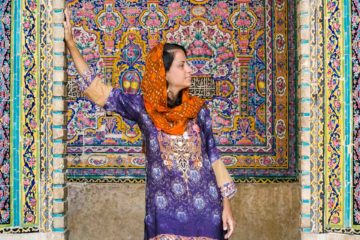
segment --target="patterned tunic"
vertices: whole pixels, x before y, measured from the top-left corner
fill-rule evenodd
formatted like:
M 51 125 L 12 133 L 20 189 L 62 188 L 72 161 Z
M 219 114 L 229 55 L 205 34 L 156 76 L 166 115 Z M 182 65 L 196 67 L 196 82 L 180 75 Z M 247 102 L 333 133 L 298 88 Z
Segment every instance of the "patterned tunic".
M 123 94 L 120 89 L 111 89 L 104 106 L 105 110 L 118 113 L 123 117 L 137 122 L 143 135 L 143 140 L 145 145 L 146 163 L 146 210 L 144 239 L 178 240 L 203 239 L 223 239 L 222 216 L 222 197 L 233 197 L 236 190 L 232 181 L 228 182 L 222 186 L 218 187 L 217 180 L 212 166 L 215 162 L 220 161 L 212 131 L 211 119 L 209 110 L 204 106 L 198 114 L 198 118 L 188 121 L 186 132 L 180 136 L 167 134 L 157 129 L 147 113 L 143 103 L 142 95 Z M 87 95 L 91 98 L 91 88 Z

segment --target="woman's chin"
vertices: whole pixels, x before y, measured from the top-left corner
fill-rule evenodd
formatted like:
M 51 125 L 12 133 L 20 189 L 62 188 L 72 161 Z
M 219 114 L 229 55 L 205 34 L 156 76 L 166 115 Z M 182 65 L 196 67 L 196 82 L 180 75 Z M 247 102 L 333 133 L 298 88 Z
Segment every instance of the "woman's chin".
M 191 80 L 189 80 L 186 85 L 186 88 L 189 88 L 191 85 Z
M 191 84 L 189 85 L 184 86 L 183 90 L 184 89 L 186 89 L 190 88 Z

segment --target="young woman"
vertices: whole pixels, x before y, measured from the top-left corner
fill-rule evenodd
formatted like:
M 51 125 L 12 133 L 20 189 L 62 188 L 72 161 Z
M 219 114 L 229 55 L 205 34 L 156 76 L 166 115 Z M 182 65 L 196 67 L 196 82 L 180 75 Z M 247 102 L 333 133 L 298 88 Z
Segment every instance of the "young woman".
M 65 33 L 65 40 L 78 72 L 83 77 L 79 84 L 85 95 L 95 103 L 110 111 L 118 113 L 123 117 L 137 122 L 142 132 L 146 157 L 146 210 L 144 239 L 182 240 L 199 239 L 227 239 L 232 235 L 235 223 L 231 211 L 229 200 L 236 192 L 235 185 L 220 158 L 212 132 L 212 123 L 209 110 L 204 106 L 204 100 L 189 95 L 189 89 L 191 82 L 191 69 L 186 60 L 186 52 L 184 48 L 175 44 L 159 44 L 150 51 L 146 60 L 146 68 L 141 87 L 143 95 L 132 95 L 123 93 L 120 89 L 113 88 L 102 83 L 101 79 L 88 66 L 79 52 L 73 39 L 69 12 L 66 10 Z

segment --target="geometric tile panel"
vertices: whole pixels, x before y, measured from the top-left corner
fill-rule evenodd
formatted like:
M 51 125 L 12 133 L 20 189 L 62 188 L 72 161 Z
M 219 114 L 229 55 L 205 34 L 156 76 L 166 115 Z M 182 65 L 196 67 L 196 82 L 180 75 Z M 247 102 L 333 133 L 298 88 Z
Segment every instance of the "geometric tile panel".
M 194 71 L 194 75 L 191 92 L 206 99 L 212 114 L 214 132 L 218 147 L 222 154 L 222 159 L 235 179 L 239 181 L 274 181 L 285 179 L 296 179 L 295 132 L 295 42 L 294 1 L 261 1 L 257 0 L 233 2 L 195 1 L 143 1 L 94 1 L 75 0 L 67 2 L 72 14 L 74 36 L 78 47 L 89 64 L 102 75 L 105 82 L 133 94 L 140 94 L 140 85 L 144 70 L 144 60 L 147 52 L 159 41 L 175 42 L 181 44 L 187 49 L 189 62 Z M 67 176 L 70 181 L 120 181 L 143 180 L 145 175 L 144 167 L 145 161 L 142 151 L 141 133 L 135 124 L 113 113 L 106 112 L 82 96 L 76 84 L 79 77 L 72 61 L 69 59 L 68 68 L 67 158 L 68 162 Z

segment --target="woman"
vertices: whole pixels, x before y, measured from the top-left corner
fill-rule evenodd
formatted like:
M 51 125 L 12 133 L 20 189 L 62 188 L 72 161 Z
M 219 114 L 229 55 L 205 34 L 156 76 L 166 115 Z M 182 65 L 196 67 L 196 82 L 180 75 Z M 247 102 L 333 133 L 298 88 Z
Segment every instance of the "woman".
M 83 77 L 79 84 L 85 95 L 94 102 L 109 111 L 117 112 L 123 117 L 137 122 L 142 132 L 146 157 L 146 196 L 145 239 L 227 239 L 232 235 L 235 223 L 231 211 L 229 200 L 236 192 L 235 186 L 225 167 L 219 157 L 212 131 L 210 113 L 204 104 L 204 100 L 189 95 L 189 88 L 191 84 L 191 69 L 186 60 L 186 53 L 184 48 L 175 44 L 159 44 L 150 51 L 146 60 L 146 68 L 141 87 L 143 95 L 133 95 L 122 93 L 120 89 L 116 89 L 102 83 L 100 78 L 88 66 L 77 49 L 72 35 L 69 12 L 66 10 L 65 35 L 65 40 L 78 72 Z

